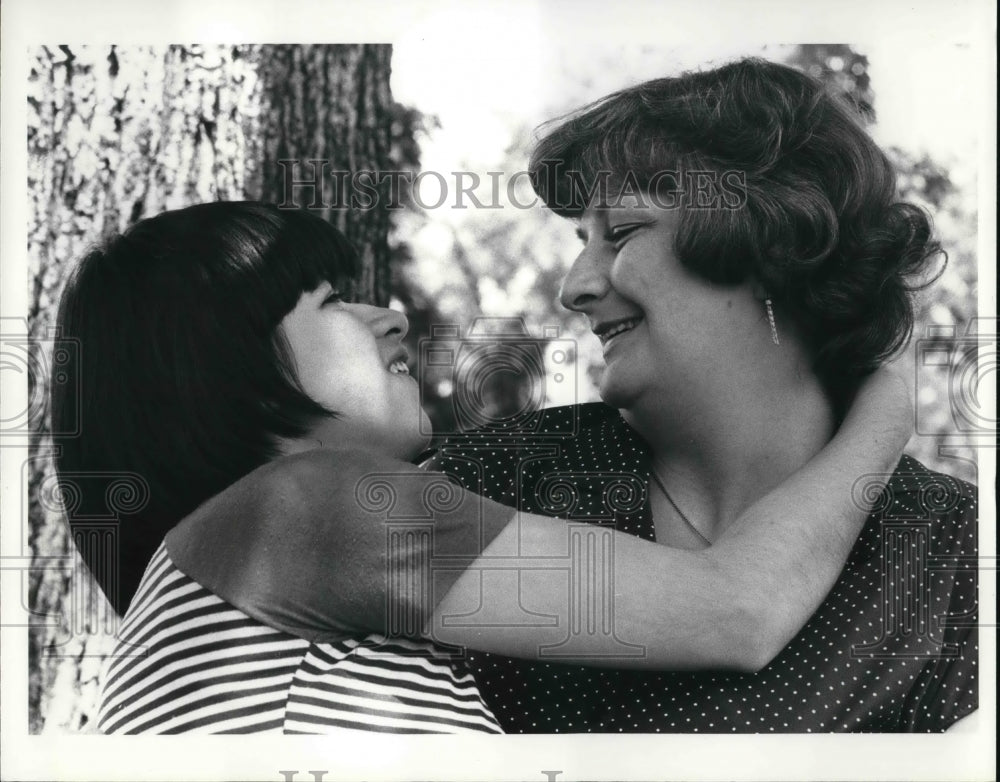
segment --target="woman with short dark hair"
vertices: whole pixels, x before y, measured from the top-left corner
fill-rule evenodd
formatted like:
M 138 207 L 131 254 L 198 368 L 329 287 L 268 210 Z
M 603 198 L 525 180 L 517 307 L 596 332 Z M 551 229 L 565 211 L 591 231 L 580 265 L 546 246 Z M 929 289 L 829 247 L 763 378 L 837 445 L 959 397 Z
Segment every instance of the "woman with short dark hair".
M 280 454 L 279 438 L 302 437 L 316 418 L 330 413 L 302 391 L 290 367 L 288 347 L 276 325 L 295 305 L 302 292 L 329 280 L 349 298 L 358 270 L 356 253 L 345 238 L 306 212 L 280 211 L 264 204 L 220 202 L 193 206 L 143 220 L 83 258 L 67 286 L 59 314 L 61 327 L 81 343 L 85 352 L 79 365 L 79 393 L 56 393 L 53 399 L 54 426 L 79 416 L 82 436 L 65 440 L 58 460 L 61 469 L 115 470 L 127 466 L 148 484 L 148 501 L 134 521 L 127 518 L 120 528 L 117 582 L 101 584 L 117 612 L 125 613 L 151 554 L 168 530 L 205 500 Z M 102 513 L 103 494 L 91 491 L 80 498 Z M 80 517 L 88 515 L 88 507 L 79 507 Z

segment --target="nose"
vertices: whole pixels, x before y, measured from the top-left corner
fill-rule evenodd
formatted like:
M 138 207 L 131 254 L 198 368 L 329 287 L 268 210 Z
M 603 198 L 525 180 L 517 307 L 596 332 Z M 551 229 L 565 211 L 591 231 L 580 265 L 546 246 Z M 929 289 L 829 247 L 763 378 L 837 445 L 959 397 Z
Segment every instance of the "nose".
M 598 249 L 594 247 L 585 247 L 576 259 L 563 280 L 559 295 L 560 302 L 567 309 L 586 313 L 590 305 L 598 301 L 607 294 L 610 284 L 606 266 Z
M 409 326 L 407 318 L 401 313 L 393 309 L 377 307 L 371 307 L 372 316 L 369 322 L 372 330 L 376 337 L 381 338 L 394 336 L 401 340 L 407 334 Z

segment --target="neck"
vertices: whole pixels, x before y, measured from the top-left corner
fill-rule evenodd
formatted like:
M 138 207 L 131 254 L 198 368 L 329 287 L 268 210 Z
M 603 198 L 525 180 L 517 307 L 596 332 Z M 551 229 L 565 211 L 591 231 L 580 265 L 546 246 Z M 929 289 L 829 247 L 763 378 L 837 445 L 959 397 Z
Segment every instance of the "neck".
M 743 511 L 790 476 L 824 447 L 834 433 L 834 419 L 831 406 L 816 377 L 800 368 L 777 375 L 762 370 L 708 394 L 692 394 L 689 399 L 672 400 L 670 406 L 653 394 L 622 413 L 628 423 L 651 444 L 653 466 L 674 503 L 705 537 L 714 541 Z M 657 535 L 661 542 L 692 540 L 690 528 L 670 507 L 660 503 L 653 506 L 667 511 L 657 515 Z

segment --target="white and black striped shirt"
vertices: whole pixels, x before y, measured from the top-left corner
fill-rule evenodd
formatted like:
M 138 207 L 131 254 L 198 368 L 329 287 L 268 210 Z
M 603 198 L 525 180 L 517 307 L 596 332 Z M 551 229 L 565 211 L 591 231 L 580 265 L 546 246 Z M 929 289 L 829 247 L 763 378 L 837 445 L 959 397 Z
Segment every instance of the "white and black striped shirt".
M 416 734 L 431 733 L 502 732 L 464 664 L 431 643 L 375 635 L 336 643 L 313 643 L 262 624 L 219 598 L 176 569 L 162 543 L 146 570 L 141 585 L 121 626 L 115 652 L 108 661 L 99 717 L 99 730 L 108 734 L 249 733 L 326 733 L 353 730 Z

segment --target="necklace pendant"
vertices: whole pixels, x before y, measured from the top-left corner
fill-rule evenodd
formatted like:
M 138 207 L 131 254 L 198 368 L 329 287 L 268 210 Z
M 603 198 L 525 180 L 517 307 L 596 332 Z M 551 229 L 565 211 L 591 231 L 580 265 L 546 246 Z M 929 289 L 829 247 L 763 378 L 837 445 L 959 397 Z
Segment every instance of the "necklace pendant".
M 659 489 L 669 504 L 689 529 L 701 540 L 709 546 L 713 543 L 687 516 L 679 507 L 670 494 L 659 476 L 655 471 L 651 470 L 650 474 Z

